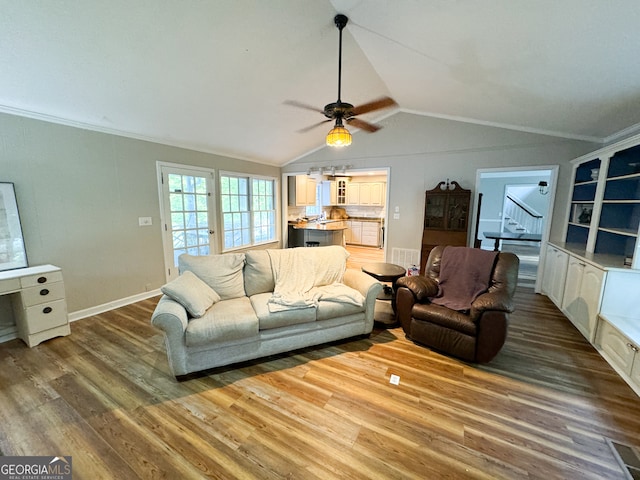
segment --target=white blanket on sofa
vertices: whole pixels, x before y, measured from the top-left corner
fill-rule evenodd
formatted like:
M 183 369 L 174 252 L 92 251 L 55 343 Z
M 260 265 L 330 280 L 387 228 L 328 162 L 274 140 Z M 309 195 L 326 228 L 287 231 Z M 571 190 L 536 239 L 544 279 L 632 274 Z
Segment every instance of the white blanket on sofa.
M 310 248 L 302 247 L 278 250 L 267 250 L 270 257 L 275 283 L 274 292 L 268 303 L 271 312 L 297 308 L 312 308 L 317 307 L 319 301 L 324 300 L 363 305 L 365 299 L 360 293 L 341 283 L 346 267 L 346 259 L 349 254 L 342 246 L 330 246 L 328 247 Z

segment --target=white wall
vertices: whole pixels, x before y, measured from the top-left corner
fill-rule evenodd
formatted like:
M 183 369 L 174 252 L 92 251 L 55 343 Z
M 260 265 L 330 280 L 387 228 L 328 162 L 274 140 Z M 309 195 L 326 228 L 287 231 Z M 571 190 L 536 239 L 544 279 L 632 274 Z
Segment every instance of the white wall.
M 392 248 L 420 248 L 425 192 L 448 178 L 457 181 L 464 188 L 474 190 L 477 168 L 485 168 L 536 165 L 560 165 L 558 185 L 551 236 L 552 240 L 561 234 L 571 176 L 570 160 L 600 146 L 591 143 L 434 118 L 406 113 L 400 113 L 378 123 L 384 128 L 373 134 L 355 132 L 351 146 L 343 149 L 322 149 L 286 166 L 283 171 L 303 171 L 312 166 L 349 164 L 354 168 L 391 167 L 388 184 L 391 212 L 397 205 L 400 209 L 400 219 L 387 218 L 388 259 Z M 471 201 L 476 202 L 475 190 Z M 318 134 L 321 138 L 323 133 L 320 129 Z

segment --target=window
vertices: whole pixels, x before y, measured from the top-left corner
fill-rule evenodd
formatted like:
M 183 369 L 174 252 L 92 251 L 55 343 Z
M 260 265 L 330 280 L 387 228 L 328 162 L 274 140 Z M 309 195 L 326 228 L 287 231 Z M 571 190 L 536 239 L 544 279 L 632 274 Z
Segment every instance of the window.
M 227 250 L 251 246 L 257 244 L 276 241 L 275 183 L 273 178 L 255 178 L 230 174 L 220 174 L 220 189 L 223 235 L 223 250 Z

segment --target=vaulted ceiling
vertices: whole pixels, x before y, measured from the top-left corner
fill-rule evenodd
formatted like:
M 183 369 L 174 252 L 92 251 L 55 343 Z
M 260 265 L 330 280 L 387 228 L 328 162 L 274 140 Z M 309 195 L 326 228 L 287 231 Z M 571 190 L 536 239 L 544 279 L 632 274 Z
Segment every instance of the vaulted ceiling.
M 0 111 L 23 115 L 276 165 L 285 164 L 323 146 L 330 123 L 303 133 L 297 131 L 325 119 L 319 112 L 292 107 L 284 102 L 291 100 L 322 108 L 337 98 L 338 31 L 332 20 L 337 13 L 345 13 L 351 20 L 344 31 L 342 99 L 356 105 L 387 95 L 399 102 L 397 107 L 361 117 L 374 123 L 399 110 L 414 113 L 594 141 L 607 141 L 640 122 L 640 9 L 637 0 L 273 0 L 215 0 L 191 2 L 176 0 L 142 0 L 78 1 L 0 0 Z

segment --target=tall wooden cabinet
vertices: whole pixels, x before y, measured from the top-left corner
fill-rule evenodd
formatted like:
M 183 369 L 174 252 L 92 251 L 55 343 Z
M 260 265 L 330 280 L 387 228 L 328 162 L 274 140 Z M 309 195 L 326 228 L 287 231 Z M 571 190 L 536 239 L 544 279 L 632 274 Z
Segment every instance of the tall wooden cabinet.
M 470 197 L 472 191 L 464 189 L 455 181 L 448 181 L 439 183 L 434 189 L 425 191 L 425 205 L 424 224 L 421 249 L 421 273 L 424 273 L 426 264 L 430 251 L 438 245 L 466 246 L 467 244 Z

